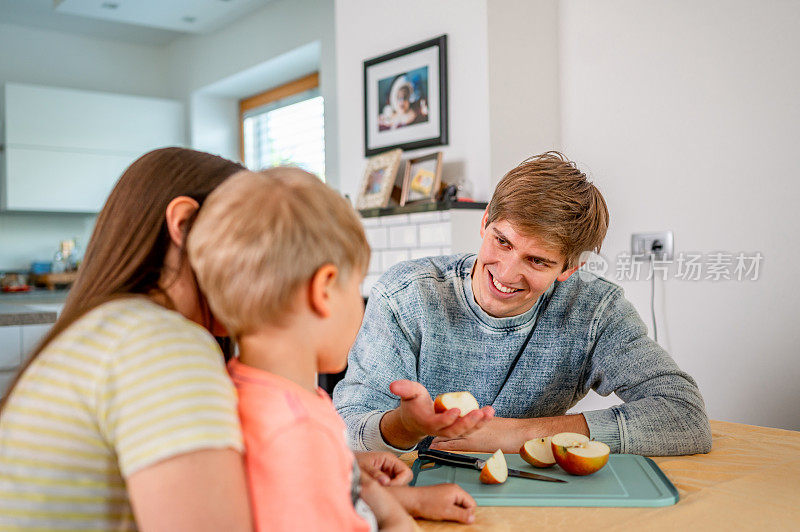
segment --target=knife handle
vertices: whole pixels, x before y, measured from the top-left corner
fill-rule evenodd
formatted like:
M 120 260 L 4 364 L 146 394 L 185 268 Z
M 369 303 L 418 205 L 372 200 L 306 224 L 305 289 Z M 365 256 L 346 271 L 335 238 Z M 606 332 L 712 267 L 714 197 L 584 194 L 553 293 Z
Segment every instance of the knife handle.
M 478 462 L 481 461 L 473 456 L 463 455 L 430 449 L 426 449 L 418 451 L 418 457 L 420 458 L 432 460 L 438 463 L 450 465 L 480 469 Z

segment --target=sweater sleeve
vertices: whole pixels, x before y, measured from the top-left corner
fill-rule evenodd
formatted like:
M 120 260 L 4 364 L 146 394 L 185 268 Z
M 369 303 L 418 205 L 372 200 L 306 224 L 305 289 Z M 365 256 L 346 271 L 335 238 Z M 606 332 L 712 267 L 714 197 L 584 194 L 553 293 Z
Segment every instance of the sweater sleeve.
M 706 453 L 711 450 L 711 432 L 702 397 L 696 383 L 691 376 L 681 370 L 667 352 L 647 335 L 647 329 L 632 304 L 624 298 L 622 288 L 615 288 L 601 304 L 592 329 L 594 341 L 590 343 L 590 355 L 584 377 L 586 389 L 592 388 L 605 397 L 614 391 L 625 403 L 602 410 L 583 412 L 592 437 L 609 445 L 613 452 L 661 456 Z
M 393 381 L 401 379 L 417 380 L 417 356 L 409 334 L 402 329 L 387 297 L 378 289 L 374 287 L 368 302 L 361 328 L 349 354 L 347 371 L 343 380 L 338 383 L 334 391 L 333 400 L 338 412 L 347 425 L 348 444 L 354 451 L 385 451 L 399 454 L 409 450 L 392 447 L 383 438 L 380 432 L 379 423 L 384 413 L 399 406 L 399 398 L 389 391 L 389 386 Z

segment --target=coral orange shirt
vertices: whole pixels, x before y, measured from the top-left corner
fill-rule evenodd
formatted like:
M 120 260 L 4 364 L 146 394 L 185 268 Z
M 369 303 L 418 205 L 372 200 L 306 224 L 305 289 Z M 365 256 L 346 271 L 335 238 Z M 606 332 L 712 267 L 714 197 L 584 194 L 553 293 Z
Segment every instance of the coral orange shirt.
M 374 528 L 374 516 L 359 496 L 358 468 L 345 439 L 345 424 L 336 411 L 328 394 L 320 388 L 315 395 L 290 380 L 240 363 L 235 358 L 228 363 L 228 369 L 238 392 L 238 405 L 245 445 L 245 461 L 249 493 L 256 529 L 262 531 L 368 531 Z

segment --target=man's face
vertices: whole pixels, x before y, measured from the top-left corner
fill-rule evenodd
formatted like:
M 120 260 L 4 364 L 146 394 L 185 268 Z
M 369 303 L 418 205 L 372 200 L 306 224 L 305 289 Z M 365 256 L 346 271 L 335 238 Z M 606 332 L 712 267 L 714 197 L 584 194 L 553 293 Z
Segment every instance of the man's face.
M 483 240 L 473 269 L 472 288 L 476 302 L 485 312 L 495 317 L 509 317 L 522 314 L 531 309 L 539 298 L 551 285 L 556 279 L 563 281 L 576 271 L 578 267 L 562 272 L 566 258 L 552 246 L 538 238 L 521 234 L 507 220 L 498 220 L 485 227 L 486 213 L 481 221 L 481 235 Z

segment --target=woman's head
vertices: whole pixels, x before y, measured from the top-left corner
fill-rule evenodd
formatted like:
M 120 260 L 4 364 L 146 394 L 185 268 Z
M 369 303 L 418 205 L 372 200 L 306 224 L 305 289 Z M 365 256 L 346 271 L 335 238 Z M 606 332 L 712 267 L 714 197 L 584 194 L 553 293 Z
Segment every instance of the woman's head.
M 194 212 L 180 221 L 181 238 L 176 239 L 174 228 L 168 225 L 168 207 L 179 198 L 184 198 L 183 204 L 201 205 L 207 196 L 228 177 L 243 169 L 241 165 L 217 156 L 184 148 L 170 147 L 152 151 L 140 157 L 125 170 L 112 191 L 98 217 L 75 283 L 71 290 L 59 319 L 32 354 L 20 374 L 49 342 L 88 311 L 109 300 L 131 294 L 153 295 L 160 294 L 168 304 L 172 303 L 165 290 L 164 281 L 172 269 L 176 275 L 185 263 L 182 244 L 193 220 Z M 179 257 L 170 264 L 167 259 L 170 254 Z
M 80 298 L 85 301 L 102 300 L 117 294 L 149 294 L 159 289 L 171 239 L 166 218 L 167 207 L 177 197 L 188 197 L 201 204 L 210 193 L 229 176 L 244 168 L 238 164 L 217 156 L 189 149 L 172 147 L 155 150 L 140 157 L 124 172 L 109 196 L 99 216 L 85 255 L 78 280 L 70 293 L 68 304 Z M 188 231 L 190 223 L 182 229 Z

